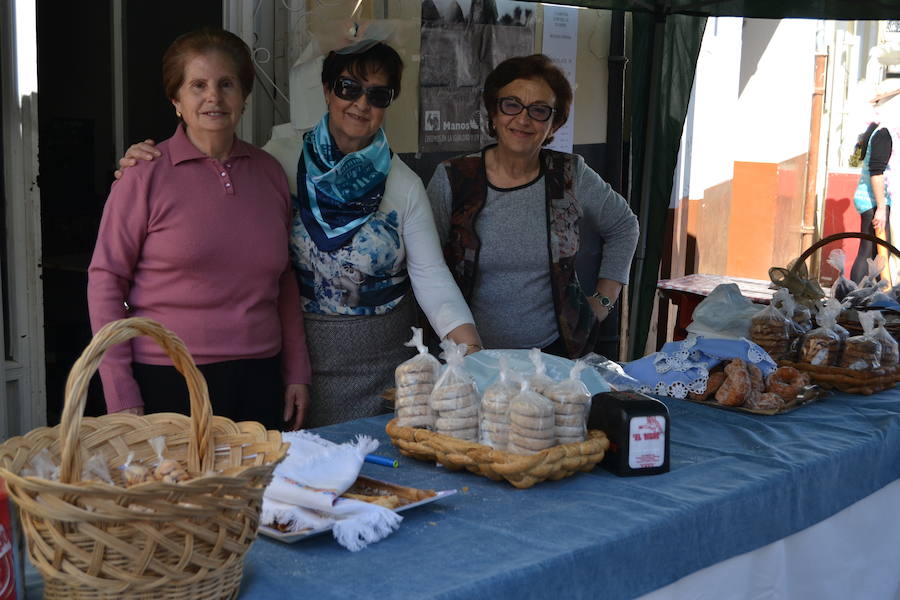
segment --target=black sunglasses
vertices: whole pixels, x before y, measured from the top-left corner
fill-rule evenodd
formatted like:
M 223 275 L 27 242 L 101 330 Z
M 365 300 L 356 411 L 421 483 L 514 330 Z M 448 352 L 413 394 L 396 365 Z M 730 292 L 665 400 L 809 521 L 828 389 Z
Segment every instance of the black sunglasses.
M 553 115 L 556 109 L 545 104 L 533 104 L 526 106 L 515 98 L 511 97 L 503 97 L 498 99 L 498 108 L 504 115 L 513 116 L 520 114 L 525 109 L 529 117 L 535 121 L 544 122 L 548 121 Z
M 375 107 L 384 109 L 388 107 L 392 102 L 394 95 L 394 90 L 388 86 L 379 86 L 365 87 L 359 82 L 354 79 L 342 76 L 337 79 L 332 88 L 333 92 L 338 98 L 349 101 L 356 100 L 365 94 L 370 104 Z

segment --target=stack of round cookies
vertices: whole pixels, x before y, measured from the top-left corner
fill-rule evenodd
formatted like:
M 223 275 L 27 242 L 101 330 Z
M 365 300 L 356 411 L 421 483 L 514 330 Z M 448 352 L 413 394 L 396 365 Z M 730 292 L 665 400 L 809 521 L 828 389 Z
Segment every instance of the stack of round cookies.
M 422 354 L 399 365 L 395 370 L 395 381 L 396 387 L 395 410 L 397 417 L 397 425 L 404 427 L 432 427 L 434 423 L 434 416 L 429 404 L 430 395 L 434 387 L 436 376 L 435 370 L 436 361 L 420 359 Z
M 510 397 L 516 393 L 514 387 L 507 385 L 491 385 L 486 389 L 482 399 L 481 407 L 482 409 L 480 425 L 481 442 L 495 449 L 505 451 L 507 447 L 510 426 L 509 415 Z
M 478 409 L 478 397 L 474 382 L 468 381 L 436 386 L 432 392 L 430 400 L 430 405 L 435 414 L 434 430 L 439 433 L 460 439 L 477 442 L 479 430 Z
M 550 401 L 538 394 L 525 390 L 510 402 L 509 413 L 510 426 L 507 450 L 512 453 L 523 454 L 530 454 L 555 446 L 555 419 L 553 405 Z
M 591 395 L 586 391 L 577 391 L 573 389 L 567 389 L 561 385 L 550 389 L 546 391 L 548 398 L 552 401 L 554 409 L 554 416 L 555 434 L 558 444 L 564 444 L 580 442 L 584 441 L 586 436 L 586 420 L 590 407 Z

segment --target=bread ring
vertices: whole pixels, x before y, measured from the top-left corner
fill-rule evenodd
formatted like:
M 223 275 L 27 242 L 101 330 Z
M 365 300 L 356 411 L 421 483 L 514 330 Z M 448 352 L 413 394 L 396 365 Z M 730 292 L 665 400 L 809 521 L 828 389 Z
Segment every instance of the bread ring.
M 498 423 L 503 424 L 509 424 L 509 413 L 496 413 L 491 411 L 487 411 L 483 410 L 481 413 L 481 417 L 483 421 Z
M 429 403 L 430 394 L 421 394 L 417 395 L 396 397 L 394 404 L 395 408 L 399 408 L 417 406 L 423 405 L 427 406 Z
M 461 430 L 471 429 L 478 426 L 478 421 L 477 417 L 473 416 L 457 418 L 450 417 L 438 416 L 435 420 L 435 429 L 441 432 Z
M 511 426 L 507 423 L 497 423 L 495 422 L 482 420 L 480 424 L 480 428 L 484 431 L 499 432 L 508 432 Z
M 462 409 L 474 405 L 476 400 L 475 396 L 471 395 L 447 398 L 440 397 L 434 393 L 430 398 L 429 403 L 434 410 L 439 411 L 450 411 Z
M 586 404 L 578 404 L 572 403 L 568 404 L 558 403 L 553 403 L 554 411 L 555 415 L 581 415 L 586 414 L 590 407 Z
M 750 375 L 743 361 L 739 359 L 734 359 L 725 367 L 726 379 L 718 390 L 715 395 L 716 401 L 720 404 L 728 406 L 739 406 L 743 404 L 747 395 L 752 389 Z
M 509 414 L 509 419 L 510 423 L 515 423 L 525 428 L 534 429 L 542 429 L 551 428 L 554 426 L 555 416 L 552 414 L 544 416 L 535 416 L 525 415 L 511 411 Z
M 476 394 L 474 383 L 470 382 L 460 383 L 438 386 L 434 388 L 432 393 L 438 398 L 447 399 L 470 396 Z
M 803 387 L 809 383 L 808 375 L 807 375 L 792 367 L 780 367 L 767 377 L 767 392 L 776 394 L 782 398 L 784 402 L 791 402 L 797 395 Z
M 579 426 L 584 425 L 586 420 L 583 415 L 556 414 L 554 421 L 555 426 Z
M 400 407 L 396 409 L 397 416 L 402 418 L 429 415 L 433 414 L 430 408 L 426 403 L 421 405 L 417 405 L 405 407 Z
M 557 438 L 575 438 L 579 437 L 583 440 L 586 433 L 586 429 L 584 425 L 579 426 L 557 426 L 554 431 Z
M 445 418 L 458 418 L 477 417 L 478 413 L 478 408 L 474 403 L 472 405 L 453 410 L 446 410 L 440 411 L 440 417 Z
M 587 394 L 568 391 L 558 392 L 552 390 L 548 390 L 546 397 L 556 403 L 565 404 L 588 404 L 591 400 L 591 396 Z
M 554 406 L 551 402 L 546 400 L 540 401 L 533 401 L 519 396 L 512 400 L 510 404 L 510 413 L 528 416 L 533 416 L 537 417 L 554 415 Z
M 523 438 L 538 440 L 546 440 L 555 438 L 555 428 L 552 424 L 549 428 L 543 429 L 531 429 L 512 423 L 510 426 L 510 432 L 515 434 Z
M 535 439 L 521 436 L 511 431 L 509 434 L 508 443 L 510 447 L 517 447 L 523 449 L 534 451 L 538 451 L 552 447 L 555 443 L 555 438 L 541 439 Z
M 497 396 L 492 397 L 484 396 L 482 399 L 482 407 L 486 410 L 497 412 L 504 412 L 508 411 L 510 400 L 508 396 L 501 397 Z

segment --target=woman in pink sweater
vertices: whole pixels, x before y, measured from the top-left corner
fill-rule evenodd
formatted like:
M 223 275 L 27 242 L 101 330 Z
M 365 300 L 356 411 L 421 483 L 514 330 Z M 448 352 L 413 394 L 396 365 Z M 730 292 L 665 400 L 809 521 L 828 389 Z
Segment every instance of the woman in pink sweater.
M 286 178 L 279 164 L 265 152 L 236 138 L 235 132 L 254 79 L 249 48 L 235 35 L 221 30 L 205 29 L 179 36 L 162 59 L 165 90 L 181 121 L 173 136 L 159 145 L 161 159 L 132 167 L 112 188 L 104 212 L 89 273 L 88 298 L 92 327 L 95 331 L 110 321 L 130 316 L 144 316 L 158 321 L 182 338 L 208 382 L 214 413 L 236 420 L 256 420 L 271 428 L 298 428 L 302 423 L 309 397 L 310 369 L 297 286 L 288 255 L 291 202 Z M 111 348 L 100 368 L 108 412 L 189 412 L 186 386 L 163 351 L 147 337 Z

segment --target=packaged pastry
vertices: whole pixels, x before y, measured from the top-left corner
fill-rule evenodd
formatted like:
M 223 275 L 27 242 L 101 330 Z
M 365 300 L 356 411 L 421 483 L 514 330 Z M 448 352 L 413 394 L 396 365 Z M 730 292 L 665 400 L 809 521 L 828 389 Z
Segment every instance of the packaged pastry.
M 810 331 L 804 335 L 799 351 L 798 361 L 818 366 L 824 366 L 836 364 L 840 355 L 842 339 L 842 335 L 835 330 L 837 316 L 841 310 L 840 304 L 835 301 L 829 301 L 819 311 L 816 317 L 819 327 Z M 836 306 L 830 302 L 836 302 Z
M 838 271 L 838 276 L 831 288 L 831 297 L 841 302 L 849 293 L 858 288 L 856 283 L 844 277 L 846 261 L 846 256 L 843 249 L 833 249 L 829 255 L 827 263 Z
M 134 452 L 129 452 L 125 462 L 122 466 L 122 478 L 125 486 L 129 487 L 152 480 L 149 469 L 134 460 Z
M 509 430 L 509 406 L 512 399 L 519 393 L 521 380 L 509 366 L 507 356 L 501 355 L 499 359 L 499 376 L 497 380 L 486 388 L 481 398 L 480 437 L 481 442 L 495 449 L 506 451 L 507 447 Z
M 479 438 L 479 399 L 476 385 L 472 377 L 464 368 L 465 344 L 458 345 L 450 340 L 444 340 L 441 344 L 447 367 L 436 382 L 429 398 L 429 403 L 434 415 L 434 432 L 469 441 L 477 442 Z
M 884 326 L 885 320 L 880 311 L 873 311 L 875 318 L 875 328 L 872 335 L 876 339 L 881 343 L 881 350 L 880 363 L 882 367 L 891 368 L 895 366 L 900 360 L 900 349 L 896 340 Z
M 751 318 L 750 333 L 750 339 L 765 350 L 775 361 L 789 357 L 792 338 L 796 337 L 796 331 L 792 323 L 774 303 L 770 303 Z
M 774 293 L 770 304 L 778 308 L 783 315 L 787 318 L 793 330 L 790 334 L 791 339 L 813 328 L 811 312 L 809 308 L 797 302 L 787 288 L 780 288 Z
M 555 434 L 555 410 L 552 402 L 545 397 L 531 390 L 529 380 L 524 380 L 521 385 L 520 391 L 510 402 L 509 414 L 510 426 L 507 451 L 518 454 L 532 454 L 556 445 Z
M 418 351 L 417 355 L 402 363 L 395 370 L 395 410 L 398 425 L 404 427 L 416 427 L 431 428 L 434 424 L 434 415 L 428 402 L 440 369 L 440 362 L 430 354 L 423 340 L 423 332 L 421 328 L 412 327 L 412 339 L 404 345 L 415 347 Z
M 586 434 L 586 421 L 590 408 L 592 396 L 580 378 L 581 371 L 587 366 L 583 360 L 577 360 L 571 369 L 569 378 L 550 386 L 545 392 L 546 397 L 553 402 L 555 419 L 555 436 L 558 444 L 566 444 L 584 441 Z
M 874 337 L 875 323 L 875 314 L 870 312 L 859 312 L 858 317 L 864 332 L 860 335 L 853 336 L 846 339 L 838 366 L 861 371 L 879 369 L 882 350 L 880 341 Z
M 546 373 L 546 367 L 544 363 L 540 349 L 536 348 L 532 348 L 529 352 L 529 358 L 535 368 L 535 373 L 528 377 L 530 390 L 539 394 L 544 394 L 545 390 L 555 382 Z
M 158 481 L 166 483 L 176 483 L 188 480 L 189 476 L 185 468 L 175 459 L 164 457 L 165 443 L 165 436 L 159 436 L 154 438 L 149 439 L 148 442 L 153 448 L 156 453 L 158 462 L 152 476 Z

